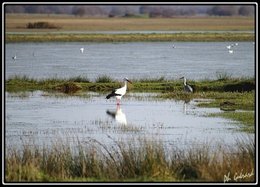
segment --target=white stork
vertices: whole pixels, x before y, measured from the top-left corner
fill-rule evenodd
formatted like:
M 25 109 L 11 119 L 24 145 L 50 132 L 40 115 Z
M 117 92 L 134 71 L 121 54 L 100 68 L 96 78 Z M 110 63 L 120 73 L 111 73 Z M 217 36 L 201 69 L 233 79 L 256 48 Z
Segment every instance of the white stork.
M 121 104 L 120 103 L 120 101 L 123 95 L 125 95 L 127 88 L 127 82 L 131 83 L 131 84 L 133 83 L 129 80 L 127 79 L 129 78 L 125 78 L 123 79 L 124 81 L 124 86 L 120 88 L 114 90 L 109 94 L 106 96 L 106 99 L 110 99 L 108 98 L 113 97 L 115 96 L 117 101 L 117 105 Z
M 180 79 L 184 79 L 184 91 L 187 92 L 193 92 L 193 88 L 189 85 L 186 83 L 186 78 L 185 77 L 181 77 Z

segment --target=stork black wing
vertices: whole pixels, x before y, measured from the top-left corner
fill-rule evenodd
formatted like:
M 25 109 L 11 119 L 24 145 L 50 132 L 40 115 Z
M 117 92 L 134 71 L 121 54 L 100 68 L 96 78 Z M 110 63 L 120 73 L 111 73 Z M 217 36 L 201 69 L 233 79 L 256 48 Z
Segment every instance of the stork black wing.
M 116 90 L 113 90 L 111 93 L 106 96 L 106 99 L 109 99 L 110 97 L 117 96 L 121 96 L 121 94 L 116 94 L 116 92 L 115 94 Z

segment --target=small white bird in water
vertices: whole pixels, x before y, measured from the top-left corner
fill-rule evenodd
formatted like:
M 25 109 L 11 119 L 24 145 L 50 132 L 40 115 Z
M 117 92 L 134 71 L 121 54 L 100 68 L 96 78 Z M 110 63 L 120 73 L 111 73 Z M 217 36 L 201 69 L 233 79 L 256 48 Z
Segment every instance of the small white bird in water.
M 11 58 L 14 60 L 18 59 L 17 58 L 16 54 Z
M 109 94 L 106 96 L 106 99 L 110 99 L 108 98 L 116 96 L 114 97 L 116 97 L 117 105 L 119 105 L 122 97 L 123 96 L 125 95 L 127 88 L 127 82 L 131 83 L 131 84 L 133 83 L 129 80 L 127 79 L 129 78 L 125 78 L 123 79 L 124 81 L 124 86 L 120 88 L 114 90 Z
M 233 53 L 233 50 L 231 50 L 227 51 L 231 54 Z
M 84 47 L 80 48 L 80 52 L 83 53 L 84 52 L 84 48 L 82 48 Z
M 233 46 L 229 45 L 225 47 L 228 49 L 232 49 L 230 48 Z
M 185 77 L 181 77 L 180 79 L 184 79 L 184 91 L 187 92 L 193 92 L 193 88 L 189 85 L 186 83 L 186 78 Z

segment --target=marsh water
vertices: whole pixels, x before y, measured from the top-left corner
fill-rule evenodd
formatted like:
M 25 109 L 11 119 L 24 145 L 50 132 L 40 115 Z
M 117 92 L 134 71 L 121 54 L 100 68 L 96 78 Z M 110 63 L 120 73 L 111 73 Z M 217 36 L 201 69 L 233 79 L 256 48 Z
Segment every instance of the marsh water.
M 91 139 L 101 142 L 105 146 L 109 146 L 118 141 L 126 143 L 130 143 L 139 139 L 145 139 L 151 141 L 159 141 L 168 146 L 184 149 L 206 144 L 212 147 L 219 145 L 226 146 L 233 146 L 240 138 L 244 141 L 249 137 L 253 137 L 253 134 L 248 134 L 240 131 L 241 125 L 233 121 L 218 117 L 208 117 L 209 113 L 224 112 L 217 108 L 201 108 L 196 105 L 200 102 L 208 102 L 204 100 L 195 99 L 187 103 L 182 101 L 158 99 L 155 93 L 129 93 L 125 96 L 120 105 L 116 105 L 115 99 L 106 100 L 104 94 L 92 92 L 88 92 L 83 95 L 77 96 L 70 96 L 59 93 L 51 93 L 38 91 L 33 92 L 11 93 L 6 92 L 6 109 L 5 142 L 7 147 L 15 147 L 22 148 L 22 145 L 35 145 L 44 146 L 59 142 L 65 142 L 75 144 L 75 142 L 87 142 Z
M 121 80 L 125 77 L 132 79 L 164 77 L 168 79 L 177 79 L 184 76 L 188 79 L 198 80 L 199 79 L 215 79 L 218 74 L 224 74 L 234 77 L 255 77 L 255 44 L 252 42 L 122 42 L 112 43 L 60 42 L 62 43 L 55 42 L 43 43 L 7 43 L 5 47 L 5 61 L 6 79 L 15 75 L 25 75 L 31 78 L 43 79 L 46 78 L 68 78 L 81 76 L 89 79 L 92 81 L 103 75 L 108 75 L 114 79 Z M 227 46 L 232 45 L 233 53 L 229 53 Z M 82 54 L 79 48 L 85 48 Z M 16 54 L 16 60 L 11 59 Z
M 157 99 L 154 93 L 127 93 L 124 97 L 120 106 L 117 106 L 114 99 L 106 100 L 105 95 L 100 93 L 88 92 L 80 96 L 73 96 L 37 91 L 32 92 L 12 93 L 5 92 L 5 142 L 7 147 L 17 146 L 21 148 L 23 144 L 30 145 L 48 145 L 54 142 L 65 141 L 71 142 L 78 141 L 82 142 L 94 139 L 108 146 L 116 141 L 130 142 L 139 138 L 146 138 L 152 141 L 162 141 L 164 145 L 185 148 L 206 143 L 214 147 L 220 144 L 230 146 L 236 144 L 237 140 L 254 135 L 239 131 L 240 125 L 233 121 L 218 117 L 208 117 L 209 113 L 224 112 L 217 108 L 205 108 L 197 107 L 197 102 L 206 102 L 196 99 L 186 103 L 182 101 Z M 137 42 L 107 43 L 65 42 L 59 43 L 54 42 L 48 43 L 7 43 L 5 47 L 5 79 L 18 75 L 39 79 L 54 78 L 86 77 L 92 81 L 103 75 L 107 75 L 114 79 L 121 80 L 124 76 L 130 79 L 153 78 L 164 77 L 168 79 L 178 79 L 182 76 L 192 80 L 205 79 L 216 79 L 217 72 L 237 77 L 251 77 L 255 75 L 255 45 L 251 42 Z M 228 53 L 227 45 L 232 45 L 233 53 Z M 84 48 L 84 52 L 80 52 L 80 48 Z M 16 59 L 11 58 L 16 54 Z

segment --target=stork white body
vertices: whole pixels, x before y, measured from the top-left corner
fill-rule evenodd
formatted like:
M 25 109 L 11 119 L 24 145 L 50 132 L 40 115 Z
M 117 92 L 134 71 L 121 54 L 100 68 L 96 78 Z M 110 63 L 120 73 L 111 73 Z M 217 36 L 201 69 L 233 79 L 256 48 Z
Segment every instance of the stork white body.
M 181 77 L 180 79 L 184 79 L 184 84 L 183 82 L 184 86 L 184 91 L 187 92 L 193 92 L 193 88 L 189 85 L 186 83 L 186 78 L 185 77 Z
M 121 98 L 125 95 L 127 88 L 127 82 L 131 83 L 131 81 L 130 81 L 126 78 L 124 78 L 124 86 L 120 88 L 113 90 L 110 94 L 106 96 L 106 99 L 109 99 L 111 97 L 116 97 L 117 103 L 118 104 L 120 104 Z

